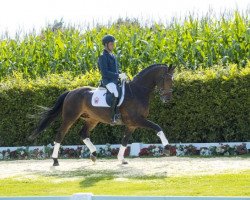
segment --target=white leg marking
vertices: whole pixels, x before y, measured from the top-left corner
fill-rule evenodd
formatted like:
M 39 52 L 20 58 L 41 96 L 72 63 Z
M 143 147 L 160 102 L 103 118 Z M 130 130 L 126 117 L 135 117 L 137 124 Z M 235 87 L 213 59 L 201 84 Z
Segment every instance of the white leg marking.
M 58 143 L 54 142 L 54 147 L 53 151 L 52 158 L 58 158 L 58 154 L 60 147 L 60 143 Z
M 95 152 L 96 150 L 96 148 L 90 140 L 91 139 L 87 138 L 82 141 L 85 143 L 85 144 L 89 149 L 91 153 Z
M 125 147 L 122 145 L 121 145 L 119 150 L 118 157 L 117 155 L 118 160 L 122 161 L 124 159 L 124 155 L 126 148 L 127 147 Z
M 165 146 L 169 144 L 169 143 L 164 133 L 162 132 L 164 131 L 159 131 L 157 134 L 157 136 L 159 136 L 163 145 Z

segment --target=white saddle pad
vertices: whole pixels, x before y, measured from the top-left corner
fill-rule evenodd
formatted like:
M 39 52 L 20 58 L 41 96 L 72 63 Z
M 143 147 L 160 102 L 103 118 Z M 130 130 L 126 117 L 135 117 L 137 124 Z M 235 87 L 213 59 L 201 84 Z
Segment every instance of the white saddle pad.
M 98 87 L 97 89 L 90 91 L 93 93 L 91 101 L 92 106 L 97 107 L 111 107 L 107 104 L 106 99 L 106 95 L 107 89 L 103 87 Z M 125 81 L 123 81 L 122 84 L 122 93 L 121 97 L 117 106 L 119 107 L 122 103 L 124 99 L 125 93 Z

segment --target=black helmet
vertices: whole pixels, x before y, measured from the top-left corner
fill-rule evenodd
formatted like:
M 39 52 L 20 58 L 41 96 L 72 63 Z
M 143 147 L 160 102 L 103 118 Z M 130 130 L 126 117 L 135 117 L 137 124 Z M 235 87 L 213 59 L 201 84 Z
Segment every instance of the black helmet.
M 104 45 L 109 43 L 110 42 L 114 42 L 115 40 L 114 36 L 110 35 L 105 35 L 102 40 L 102 44 Z

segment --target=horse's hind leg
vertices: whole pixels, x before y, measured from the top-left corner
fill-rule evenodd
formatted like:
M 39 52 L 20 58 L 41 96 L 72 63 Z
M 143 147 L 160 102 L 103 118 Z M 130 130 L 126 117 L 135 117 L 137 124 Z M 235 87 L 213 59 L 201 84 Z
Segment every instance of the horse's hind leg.
M 99 123 L 96 121 L 92 121 L 88 120 L 88 122 L 87 120 L 83 127 L 79 133 L 81 137 L 81 138 L 90 151 L 91 153 L 90 157 L 93 162 L 97 161 L 96 160 L 97 154 L 96 152 L 96 148 L 91 141 L 89 137 L 90 137 L 90 131 Z
M 60 145 L 64 138 L 66 134 L 75 121 L 76 120 L 63 120 L 63 122 L 61 126 L 60 127 L 55 139 L 53 152 L 52 156 L 53 160 L 54 161 L 53 166 L 59 166 L 58 158 L 58 154 L 60 147 Z

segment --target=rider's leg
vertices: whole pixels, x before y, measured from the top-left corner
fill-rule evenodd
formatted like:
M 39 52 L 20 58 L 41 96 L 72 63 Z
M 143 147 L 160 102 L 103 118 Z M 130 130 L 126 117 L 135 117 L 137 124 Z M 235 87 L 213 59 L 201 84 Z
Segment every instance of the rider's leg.
M 115 83 L 112 82 L 108 84 L 107 83 L 106 87 L 110 92 L 114 94 L 115 97 L 118 97 L 118 92 L 117 87 Z
M 117 109 L 116 108 L 118 101 L 118 93 L 116 85 L 114 83 L 110 83 L 106 85 L 106 87 L 112 94 L 111 109 L 111 117 L 112 123 L 115 123 L 116 121 L 116 117 L 115 117 L 117 113 Z
M 116 113 L 117 110 L 116 109 L 118 98 L 113 95 L 112 96 L 111 111 L 111 119 L 114 124 L 116 121 L 116 117 L 114 116 L 118 113 Z

